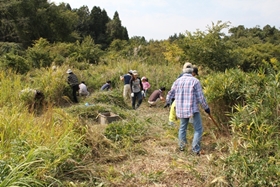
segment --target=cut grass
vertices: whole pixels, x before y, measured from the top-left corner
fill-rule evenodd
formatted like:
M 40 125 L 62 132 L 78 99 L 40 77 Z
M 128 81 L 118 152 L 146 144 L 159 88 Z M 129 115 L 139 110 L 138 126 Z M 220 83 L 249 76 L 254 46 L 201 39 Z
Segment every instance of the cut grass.
M 229 139 L 224 137 L 218 140 L 213 135 L 213 126 L 206 116 L 203 115 L 203 122 L 205 131 L 203 136 L 202 145 L 205 154 L 199 157 L 191 154 L 191 145 L 188 143 L 188 149 L 183 152 L 178 151 L 178 144 L 177 140 L 178 124 L 174 127 L 168 126 L 168 117 L 169 111 L 161 106 L 151 109 L 145 101 L 136 111 L 130 110 L 131 115 L 137 117 L 137 122 L 150 123 L 148 133 L 145 137 L 142 137 L 141 141 L 127 143 L 125 149 L 120 150 L 116 149 L 119 143 L 110 142 L 112 149 L 101 147 L 95 151 L 99 154 L 97 162 L 98 168 L 102 168 L 98 172 L 94 172 L 103 184 L 110 186 L 205 186 L 210 185 L 211 181 L 218 177 L 220 173 L 221 167 L 214 158 L 218 158 L 224 154 L 228 154 L 225 152 L 221 152 L 219 146 L 226 143 Z M 100 135 L 105 133 L 106 125 L 94 124 L 92 132 L 96 132 L 92 136 L 97 137 L 96 133 Z M 193 132 L 192 125 L 190 125 L 188 132 L 188 142 L 192 142 Z M 99 140 L 93 142 L 103 142 Z

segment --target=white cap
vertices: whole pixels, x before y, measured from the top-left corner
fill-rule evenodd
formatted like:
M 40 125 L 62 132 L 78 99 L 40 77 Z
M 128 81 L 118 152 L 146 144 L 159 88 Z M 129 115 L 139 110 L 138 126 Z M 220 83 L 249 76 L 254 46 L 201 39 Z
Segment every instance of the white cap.
M 186 62 L 183 67 L 183 73 L 192 73 L 193 71 L 193 67 L 191 63 L 190 62 Z
M 67 74 L 72 73 L 72 70 L 70 69 L 68 69 L 66 73 L 69 73 Z
M 133 75 L 138 75 L 138 72 L 135 70 L 133 70 L 132 74 L 133 72 Z

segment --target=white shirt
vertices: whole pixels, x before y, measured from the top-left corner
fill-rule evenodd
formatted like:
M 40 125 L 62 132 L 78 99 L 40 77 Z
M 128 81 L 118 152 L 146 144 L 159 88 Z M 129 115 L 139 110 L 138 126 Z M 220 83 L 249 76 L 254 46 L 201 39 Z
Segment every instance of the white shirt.
M 79 93 L 82 95 L 88 95 L 89 93 L 85 84 L 81 83 L 80 85 L 79 83 Z

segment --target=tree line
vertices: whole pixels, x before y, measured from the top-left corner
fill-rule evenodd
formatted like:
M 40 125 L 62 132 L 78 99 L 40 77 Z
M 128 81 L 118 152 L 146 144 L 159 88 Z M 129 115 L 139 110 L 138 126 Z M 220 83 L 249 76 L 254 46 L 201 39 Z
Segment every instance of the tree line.
M 69 4 L 62 3 L 57 6 L 53 3 L 51 3 L 47 0 L 2 0 L 0 3 L 0 17 L 1 21 L 0 26 L 0 42 L 10 42 L 21 43 L 26 48 L 31 45 L 36 40 L 40 38 L 46 38 L 50 43 L 59 42 L 69 42 L 82 41 L 86 36 L 91 36 L 96 44 L 100 44 L 102 49 L 106 49 L 112 41 L 116 39 L 125 40 L 129 40 L 127 29 L 122 24 L 117 11 L 115 13 L 112 20 L 107 14 L 107 12 L 99 7 L 95 6 L 90 10 L 87 6 L 83 6 L 77 9 L 72 9 Z
M 199 66 L 202 66 L 215 71 L 224 71 L 228 69 L 237 67 L 246 72 L 253 71 L 262 67 L 267 63 L 271 63 L 271 58 L 280 61 L 280 31 L 274 26 L 267 25 L 262 28 L 258 26 L 251 28 L 247 28 L 242 25 L 235 27 L 231 26 L 230 22 L 217 21 L 217 23 L 213 23 L 204 31 L 188 32 L 175 34 L 164 40 L 159 41 L 155 40 L 146 41 L 145 36 L 134 36 L 129 38 L 127 29 L 122 24 L 117 11 L 115 13 L 113 19 L 109 18 L 105 10 L 95 6 L 89 11 L 88 6 L 83 6 L 77 9 L 72 9 L 70 5 L 63 3 L 56 5 L 45 0 L 2 0 L 0 3 L 0 13 L 1 19 L 0 28 L 0 69 L 12 69 L 18 72 L 24 73 L 33 68 L 47 67 L 53 64 L 59 65 L 66 62 L 79 67 L 85 67 L 89 64 L 96 64 L 123 59 L 131 61 L 144 62 L 148 64 L 159 64 L 168 65 L 178 63 L 182 64 L 188 60 Z M 228 29 L 227 35 L 223 30 Z

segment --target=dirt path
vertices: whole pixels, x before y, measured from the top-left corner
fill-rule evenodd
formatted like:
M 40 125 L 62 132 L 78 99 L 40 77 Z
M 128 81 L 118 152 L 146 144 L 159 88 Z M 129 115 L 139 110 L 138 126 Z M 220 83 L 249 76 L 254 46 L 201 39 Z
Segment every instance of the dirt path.
M 187 148 L 184 152 L 178 151 L 178 142 L 177 137 L 179 124 L 177 123 L 175 127 L 168 126 L 168 119 L 169 111 L 161 106 L 156 108 L 151 108 L 145 103 L 143 103 L 140 108 L 133 113 L 140 118 L 150 120 L 152 124 L 149 130 L 150 136 L 138 145 L 138 154 L 130 154 L 125 161 L 113 163 L 110 164 L 118 174 L 116 174 L 116 178 L 111 180 L 111 186 L 183 186 L 208 186 L 212 180 L 216 178 L 215 174 L 219 168 L 214 167 L 215 160 L 223 154 L 220 149 L 222 145 L 217 145 L 217 137 L 214 131 L 215 129 L 211 121 L 202 114 L 204 128 L 204 132 L 202 140 L 202 147 L 204 154 L 200 156 L 193 155 L 191 151 L 191 145 L 188 143 Z M 191 124 L 188 130 L 187 138 L 189 143 L 192 141 L 193 133 Z M 219 137 L 219 142 L 221 142 L 221 137 Z M 134 153 L 136 150 L 132 150 Z

